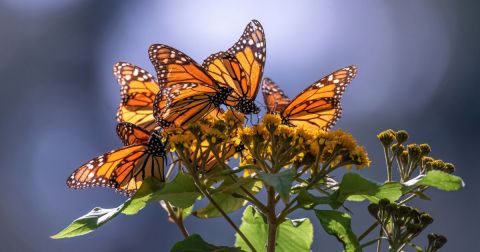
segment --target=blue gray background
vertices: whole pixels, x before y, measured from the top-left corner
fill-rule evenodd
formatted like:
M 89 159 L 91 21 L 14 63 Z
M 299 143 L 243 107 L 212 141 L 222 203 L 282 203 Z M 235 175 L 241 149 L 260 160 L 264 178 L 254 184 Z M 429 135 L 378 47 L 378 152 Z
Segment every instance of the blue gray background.
M 72 239 L 52 240 L 48 237 L 95 206 L 112 207 L 119 205 L 125 198 L 108 189 L 70 190 L 65 187 L 65 178 L 79 165 L 97 155 L 121 145 L 114 132 L 116 107 L 119 100 L 119 88 L 112 75 L 111 66 L 118 61 L 132 62 L 153 72 L 147 56 L 148 45 L 155 43 L 166 43 L 183 51 L 200 62 L 211 53 L 228 48 L 240 35 L 245 25 L 253 18 L 260 20 L 265 29 L 267 38 L 267 59 L 265 74 L 279 83 L 291 97 L 322 76 L 340 67 L 356 63 L 360 72 L 343 97 L 344 114 L 337 126 L 352 133 L 369 151 L 373 164 L 361 173 L 380 182 L 385 179 L 382 150 L 374 135 L 386 128 L 409 130 L 413 142 L 432 144 L 433 156 L 456 164 L 458 174 L 466 180 L 467 188 L 450 194 L 431 190 L 432 202 L 416 202 L 419 208 L 430 211 L 435 219 L 429 230 L 448 236 L 449 240 L 444 251 L 469 251 L 478 246 L 479 183 L 478 150 L 480 122 L 479 79 L 478 71 L 480 55 L 479 3 L 474 1 L 261 1 L 119 1 L 1 0 L 0 5 L 0 102 L 2 150 L 0 154 L 0 251 L 166 251 L 182 237 L 157 204 L 151 204 L 137 216 L 121 216 L 92 234 Z M 220 219 L 202 221 L 188 217 L 186 224 L 192 233 L 201 233 L 207 241 L 218 244 L 233 244 L 233 231 Z M 340 244 L 318 227 L 318 222 L 312 219 L 315 224 L 314 251 L 340 251 Z M 362 232 L 372 221 L 363 209 L 367 204 L 349 204 L 355 212 L 353 225 L 356 232 Z M 236 220 L 240 220 L 241 210 L 233 214 Z M 417 240 L 423 244 L 427 238 L 422 237 Z

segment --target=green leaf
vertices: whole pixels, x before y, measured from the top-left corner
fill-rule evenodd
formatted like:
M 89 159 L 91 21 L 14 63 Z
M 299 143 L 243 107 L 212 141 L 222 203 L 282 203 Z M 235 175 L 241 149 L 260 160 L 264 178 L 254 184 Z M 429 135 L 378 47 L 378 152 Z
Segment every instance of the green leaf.
M 310 252 L 313 239 L 313 226 L 309 219 L 301 219 L 295 220 L 287 219 L 282 223 L 280 224 L 277 231 L 276 252 Z M 257 211 L 252 206 L 248 206 L 245 210 L 242 219 L 242 223 L 239 229 L 245 234 L 257 251 L 265 251 L 265 246 L 267 242 L 268 232 L 268 226 L 266 223 L 266 217 L 261 212 Z M 237 233 L 235 245 L 246 251 L 250 251 L 250 250 L 241 237 L 240 238 Z
M 116 208 L 106 209 L 97 207 L 93 209 L 85 215 L 75 220 L 67 227 L 55 235 L 50 237 L 54 239 L 68 238 L 83 235 L 91 232 L 103 225 L 112 219 L 120 213 L 124 206 L 123 204 Z
M 298 195 L 297 200 L 297 204 L 298 202 L 299 206 L 307 210 L 311 210 L 312 209 L 316 206 L 320 204 L 331 204 L 331 201 L 329 197 L 323 196 L 322 197 L 316 196 L 312 194 L 305 190 L 301 190 Z
M 362 251 L 359 244 L 357 238 L 351 229 L 351 218 L 348 214 L 333 210 L 315 210 L 316 215 L 325 231 L 329 234 L 335 236 L 343 244 L 345 252 L 355 252 Z
M 158 180 L 153 177 L 151 177 L 144 180 L 141 186 L 133 196 L 130 200 L 126 201 L 123 208 L 122 213 L 128 215 L 132 215 L 136 214 L 147 205 L 150 201 L 154 200 L 154 193 L 164 188 L 165 183 Z
M 182 173 L 179 173 L 173 181 L 169 183 L 166 183 L 162 190 L 156 191 L 151 197 L 157 201 L 162 200 L 168 201 L 173 205 L 180 208 L 187 208 L 193 205 L 200 194 L 195 187 L 193 179 L 189 176 Z
M 255 194 L 259 192 L 262 186 L 261 181 L 257 181 L 252 178 L 241 179 L 245 182 L 235 182 L 231 179 L 226 179 L 222 185 L 218 187 L 212 197 L 220 206 L 225 212 L 229 213 L 237 210 L 246 204 L 248 202 L 246 200 L 240 197 L 236 197 L 232 196 L 232 192 L 239 195 L 246 196 L 245 192 L 239 188 L 241 184 L 242 186 L 252 194 Z M 202 218 L 211 218 L 218 217 L 222 216 L 222 215 L 215 206 L 210 203 L 208 205 L 200 209 L 193 212 L 192 214 L 197 217 Z
M 96 207 L 85 215 L 73 221 L 69 226 L 52 237 L 56 239 L 65 238 L 83 235 L 91 232 L 103 225 L 121 213 L 128 215 L 132 215 L 136 214 L 150 202 L 155 201 L 165 200 L 180 208 L 189 208 L 200 195 L 196 190 L 192 179 L 186 175 L 179 173 L 175 179 L 169 183 L 163 183 L 152 177 L 145 180 L 135 194 L 123 204 L 116 208 L 107 209 Z
M 419 186 L 429 186 L 445 191 L 453 191 L 458 190 L 465 186 L 465 184 L 461 178 L 457 176 L 437 170 L 430 171 L 425 175 L 421 175 L 413 179 L 406 182 L 405 185 L 410 187 Z
M 172 247 L 171 252 L 227 252 L 239 252 L 243 251 L 238 248 L 220 246 L 216 246 L 208 243 L 201 238 L 199 234 L 193 234 L 186 238 L 185 240 L 178 242 Z
M 332 203 L 332 208 L 337 208 L 341 206 L 345 200 L 358 201 L 362 201 L 366 199 L 372 202 L 377 203 L 380 199 L 385 198 L 394 201 L 401 197 L 403 187 L 400 183 L 396 182 L 390 182 L 380 185 L 364 178 L 356 173 L 346 173 L 343 177 L 341 182 L 337 191 L 330 196 Z
M 285 171 L 273 174 L 263 173 L 259 173 L 260 178 L 268 185 L 273 187 L 279 194 L 284 201 L 288 201 L 293 180 L 296 173 L 297 172 L 293 169 L 288 169 Z

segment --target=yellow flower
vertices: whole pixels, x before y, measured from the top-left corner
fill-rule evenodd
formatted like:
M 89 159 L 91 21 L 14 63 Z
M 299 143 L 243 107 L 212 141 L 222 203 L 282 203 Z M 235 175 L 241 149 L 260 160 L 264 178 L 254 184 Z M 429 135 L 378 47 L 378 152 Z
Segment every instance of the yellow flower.
M 237 128 L 243 125 L 245 116 L 241 113 L 230 109 L 224 113 L 222 114 L 222 118 L 225 123 L 231 128 Z
M 266 127 L 268 131 L 272 132 L 276 130 L 277 128 L 281 123 L 281 117 L 277 114 L 265 114 L 262 119 L 262 123 L 265 124 Z

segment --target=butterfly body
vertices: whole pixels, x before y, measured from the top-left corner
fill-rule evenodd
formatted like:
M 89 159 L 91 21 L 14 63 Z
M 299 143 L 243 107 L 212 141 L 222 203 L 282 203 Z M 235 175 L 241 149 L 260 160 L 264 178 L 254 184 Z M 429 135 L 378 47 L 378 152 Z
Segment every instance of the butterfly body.
M 265 39 L 262 27 L 258 21 L 254 20 L 248 24 L 239 40 L 227 51 L 210 55 L 201 66 L 185 54 L 174 48 L 161 44 L 155 44 L 149 47 L 149 57 L 157 72 L 158 82 L 165 89 L 156 96 L 154 104 L 154 116 L 158 124 L 162 127 L 168 127 L 172 125 L 183 127 L 209 114 L 219 112 L 221 106 L 225 105 L 245 114 L 258 113 L 259 109 L 255 104 L 255 99 L 257 95 L 265 61 Z

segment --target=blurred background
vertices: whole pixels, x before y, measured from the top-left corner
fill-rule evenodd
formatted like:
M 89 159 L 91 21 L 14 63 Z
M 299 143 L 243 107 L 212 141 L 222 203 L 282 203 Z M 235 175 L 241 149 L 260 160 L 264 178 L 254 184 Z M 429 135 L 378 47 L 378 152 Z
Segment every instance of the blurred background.
M 73 190 L 66 188 L 65 181 L 73 170 L 91 158 L 121 145 L 115 133 L 115 112 L 119 99 L 119 87 L 112 74 L 112 65 L 118 61 L 128 61 L 154 72 L 147 55 L 148 45 L 155 43 L 164 43 L 176 47 L 200 62 L 211 53 L 228 48 L 238 39 L 247 23 L 254 18 L 259 20 L 265 28 L 267 41 L 267 60 L 264 76 L 270 77 L 283 87 L 289 96 L 294 96 L 314 81 L 338 68 L 353 64 L 358 66 L 359 74 L 349 87 L 343 98 L 343 117 L 336 127 L 349 131 L 368 149 L 373 165 L 360 173 L 380 182 L 386 180 L 382 148 L 376 139 L 376 133 L 388 128 L 408 130 L 412 142 L 432 144 L 432 156 L 455 164 L 459 175 L 463 177 L 467 186 L 461 191 L 448 193 L 430 190 L 432 202 L 417 201 L 416 206 L 431 213 L 435 220 L 428 231 L 446 235 L 449 241 L 443 251 L 469 251 L 478 246 L 478 219 L 473 215 L 480 211 L 478 200 L 479 187 L 478 147 L 480 123 L 480 76 L 478 72 L 480 55 L 479 2 L 475 1 L 336 1 L 160 1 L 0 0 L 0 101 L 2 150 L 0 154 L 0 251 L 105 251 L 166 251 L 182 237 L 158 205 L 152 204 L 135 216 L 120 216 L 93 233 L 78 238 L 55 240 L 48 238 L 94 207 L 116 207 L 125 199 L 108 188 Z M 217 244 L 234 244 L 233 232 L 222 219 L 200 220 L 190 217 L 185 221 L 191 233 L 200 233 L 207 241 Z M 341 251 L 341 245 L 319 227 L 318 221 L 311 219 L 315 225 L 315 240 L 312 251 Z M 357 233 L 362 232 L 372 221 L 364 209 L 367 204 L 348 204 L 355 213 L 353 225 Z M 416 240 L 423 245 L 426 240 L 426 234 Z M 239 222 L 241 210 L 232 215 Z

